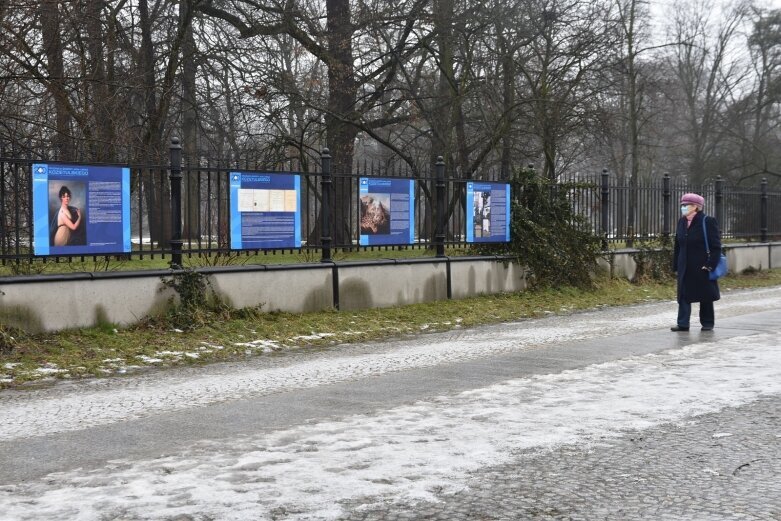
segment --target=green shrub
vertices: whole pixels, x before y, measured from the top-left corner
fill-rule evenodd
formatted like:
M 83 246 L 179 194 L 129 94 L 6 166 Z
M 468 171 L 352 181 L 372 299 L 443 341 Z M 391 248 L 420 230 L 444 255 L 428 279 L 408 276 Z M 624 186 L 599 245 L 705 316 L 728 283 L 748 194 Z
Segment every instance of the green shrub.
M 201 326 L 213 319 L 215 313 L 229 314 L 230 308 L 219 297 L 214 291 L 207 276 L 193 269 L 182 269 L 167 277 L 163 277 L 162 281 L 165 287 L 173 289 L 179 297 L 178 303 L 171 302 L 166 317 L 170 326 L 184 330 L 190 330 Z
M 670 238 L 665 238 L 659 243 L 642 243 L 637 246 L 637 252 L 632 254 L 633 259 L 636 265 L 635 275 L 631 282 L 636 283 L 641 283 L 650 281 L 661 282 L 665 282 L 674 278 L 674 274 L 672 271 L 672 255 L 673 257 L 671 242 Z
M 22 333 L 17 329 L 0 324 L 0 354 L 10 354 L 15 348 Z
M 597 271 L 597 259 L 601 252 L 601 239 L 594 235 L 587 220 L 573 211 L 570 197 L 577 197 L 578 190 L 587 187 L 582 183 L 552 183 L 538 175 L 531 168 L 518 171 L 511 183 L 511 243 L 502 245 L 482 246 L 475 248 L 481 253 L 507 253 L 517 256 L 519 263 L 528 269 L 527 276 L 533 287 L 572 286 L 582 288 L 593 287 L 592 275 Z

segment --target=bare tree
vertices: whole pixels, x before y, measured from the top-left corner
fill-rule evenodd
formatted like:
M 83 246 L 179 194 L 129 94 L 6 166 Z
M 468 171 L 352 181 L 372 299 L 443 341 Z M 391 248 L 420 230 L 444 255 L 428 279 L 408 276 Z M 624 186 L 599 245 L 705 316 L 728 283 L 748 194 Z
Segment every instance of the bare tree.
M 753 26 L 747 42 L 750 50 L 754 76 L 754 85 L 751 94 L 743 100 L 750 124 L 743 135 L 741 159 L 739 163 L 741 174 L 740 180 L 746 180 L 758 175 L 768 175 L 781 179 L 781 154 L 779 150 L 780 142 L 778 133 L 781 123 L 781 112 L 779 108 L 781 101 L 781 10 L 766 11 L 755 7 L 751 11 Z
M 519 61 L 518 66 L 528 93 L 526 116 L 538 139 L 543 157 L 543 174 L 550 179 L 557 179 L 564 142 L 579 130 L 585 128 L 595 108 L 591 102 L 603 87 L 603 83 L 597 81 L 611 63 L 603 58 L 610 55 L 609 51 L 615 43 L 615 33 L 605 21 L 605 5 L 598 2 L 587 2 L 579 0 L 542 0 L 533 3 L 535 15 L 542 28 L 540 35 L 532 41 Z
M 746 77 L 740 60 L 729 55 L 746 12 L 739 6 L 727 12 L 722 20 L 715 25 L 711 20 L 713 6 L 710 0 L 699 1 L 688 4 L 677 4 L 671 32 L 671 39 L 675 44 L 670 61 L 678 83 L 676 90 L 682 95 L 669 94 L 675 102 L 681 104 L 683 116 L 678 129 L 685 143 L 687 174 L 691 183 L 700 184 L 711 174 L 727 129 L 721 123 L 721 118 L 731 101 L 732 95 L 736 88 Z
M 637 188 L 640 175 L 640 137 L 641 127 L 644 117 L 644 87 L 638 62 L 641 54 L 648 46 L 648 34 L 643 30 L 647 27 L 643 23 L 647 16 L 647 3 L 640 0 L 615 0 L 623 45 L 623 59 L 621 60 L 623 67 L 626 105 L 625 109 L 626 137 L 628 143 L 629 169 L 629 187 L 627 211 L 627 246 L 632 246 L 635 233 L 635 221 L 638 210 L 637 199 Z
M 320 107 L 324 117 L 327 144 L 332 154 L 334 173 L 351 172 L 354 155 L 354 145 L 362 115 L 369 111 L 369 103 L 379 99 L 382 93 L 373 93 L 365 98 L 363 107 L 358 107 L 358 93 L 361 86 L 379 75 L 394 75 L 394 58 L 363 63 L 365 70 L 361 70 L 360 81 L 356 74 L 356 58 L 353 42 L 363 31 L 379 22 L 385 23 L 389 20 L 415 20 L 425 3 L 421 0 L 405 2 L 400 5 L 391 6 L 378 1 L 371 4 L 359 2 L 354 13 L 348 0 L 326 0 L 324 13 L 315 5 L 305 5 L 294 2 L 267 2 L 260 6 L 253 2 L 236 2 L 237 10 L 227 9 L 210 2 L 197 6 L 202 12 L 230 23 L 238 30 L 243 38 L 285 35 L 292 37 L 316 59 L 325 65 L 328 79 L 327 101 L 325 107 Z M 334 220 L 334 239 L 337 244 L 348 244 L 353 231 L 348 228 L 351 194 L 351 185 L 349 179 L 338 178 L 334 186 L 336 201 Z M 401 48 L 410 31 L 401 31 L 397 48 Z M 243 4 L 252 4 L 251 9 L 242 10 Z M 256 13 L 251 17 L 244 14 L 250 12 Z

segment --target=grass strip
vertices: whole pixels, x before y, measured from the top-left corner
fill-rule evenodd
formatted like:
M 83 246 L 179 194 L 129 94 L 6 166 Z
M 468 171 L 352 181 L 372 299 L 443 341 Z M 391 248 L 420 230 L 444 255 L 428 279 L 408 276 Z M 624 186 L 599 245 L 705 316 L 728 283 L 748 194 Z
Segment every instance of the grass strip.
M 142 259 L 139 252 L 135 252 L 136 257 L 128 258 L 117 256 L 91 257 L 63 257 L 23 259 L 18 263 L 11 261 L 0 264 L 0 276 L 34 275 L 91 272 L 111 272 L 157 270 L 165 270 L 170 268 L 171 256 L 153 255 L 146 253 Z M 188 253 L 185 247 L 182 263 L 185 268 L 196 268 L 216 266 L 270 265 L 295 264 L 317 262 L 321 261 L 321 252 L 317 250 L 254 251 L 221 253 Z M 362 247 L 350 250 L 336 248 L 332 249 L 332 260 L 337 261 L 362 261 L 382 259 L 400 259 L 433 257 L 436 252 L 430 248 L 415 246 L 378 246 L 374 247 Z M 449 257 L 476 254 L 471 247 L 446 247 L 446 253 Z

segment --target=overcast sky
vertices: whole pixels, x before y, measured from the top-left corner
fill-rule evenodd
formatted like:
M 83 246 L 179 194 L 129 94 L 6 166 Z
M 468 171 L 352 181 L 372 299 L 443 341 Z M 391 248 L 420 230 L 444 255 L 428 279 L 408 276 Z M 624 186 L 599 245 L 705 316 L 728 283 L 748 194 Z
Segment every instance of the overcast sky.
M 681 0 L 649 0 L 649 5 L 652 16 L 652 23 L 654 30 L 657 34 L 663 35 L 665 26 L 671 18 L 671 15 L 674 11 L 675 7 Z M 754 4 L 761 7 L 762 6 L 773 9 L 781 9 L 781 0 L 754 0 Z M 730 5 L 733 5 L 737 2 L 727 0 L 723 1 L 713 0 L 714 6 L 720 11 Z M 695 1 L 706 2 L 709 0 L 692 0 Z

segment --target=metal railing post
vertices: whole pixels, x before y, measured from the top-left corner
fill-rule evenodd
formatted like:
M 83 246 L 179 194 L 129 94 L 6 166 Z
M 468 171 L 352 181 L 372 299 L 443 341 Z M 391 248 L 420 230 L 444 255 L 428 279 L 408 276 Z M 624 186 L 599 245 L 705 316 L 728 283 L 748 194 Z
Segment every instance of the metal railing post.
M 445 257 L 445 249 L 444 245 L 445 237 L 445 181 L 444 176 L 445 164 L 443 156 L 438 156 L 437 161 L 435 166 L 436 170 L 436 220 L 434 241 L 436 246 L 436 257 Z
M 321 163 L 322 173 L 321 186 L 322 196 L 321 219 L 321 247 L 322 251 L 321 262 L 331 262 L 331 245 L 332 241 L 331 228 L 331 217 L 332 207 L 331 205 L 332 183 L 331 162 L 332 158 L 328 148 L 324 148 L 321 153 Z
M 601 224 L 603 236 L 602 246 L 603 250 L 608 250 L 608 244 L 609 210 L 609 174 L 607 169 L 603 169 L 601 176 Z
M 181 165 L 181 152 L 182 148 L 178 137 L 172 137 L 169 151 L 170 153 L 170 167 L 169 176 L 171 187 L 171 204 L 172 234 L 170 243 L 172 251 L 172 259 L 170 263 L 171 268 L 178 269 L 182 267 L 182 242 L 181 189 L 182 176 Z
M 719 224 L 722 230 L 722 234 L 724 231 L 724 204 L 723 206 L 724 186 L 725 182 L 719 174 L 715 181 L 715 207 L 714 209 L 715 217 Z
M 671 179 L 668 173 L 663 175 L 663 226 L 662 235 L 665 241 L 670 238 L 671 232 L 671 184 L 670 186 Z
M 768 236 L 768 183 L 767 178 L 763 178 L 761 182 L 761 195 L 760 218 L 760 238 L 761 242 L 768 242 Z

